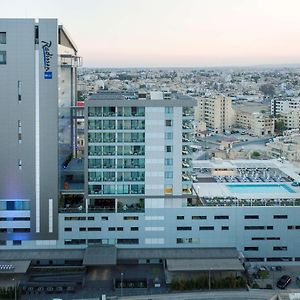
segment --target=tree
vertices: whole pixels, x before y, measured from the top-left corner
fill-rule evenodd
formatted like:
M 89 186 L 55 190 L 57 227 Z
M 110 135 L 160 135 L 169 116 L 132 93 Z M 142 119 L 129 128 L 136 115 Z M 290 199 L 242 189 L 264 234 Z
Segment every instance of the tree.
M 282 133 L 285 129 L 286 131 L 286 127 L 283 120 L 276 120 L 275 123 L 275 131 L 278 133 Z
M 252 158 L 256 158 L 260 157 L 260 153 L 256 151 L 253 151 L 251 155 Z
M 266 96 L 273 96 L 275 93 L 275 88 L 272 84 L 268 83 L 266 84 L 264 84 L 260 86 L 259 90 Z

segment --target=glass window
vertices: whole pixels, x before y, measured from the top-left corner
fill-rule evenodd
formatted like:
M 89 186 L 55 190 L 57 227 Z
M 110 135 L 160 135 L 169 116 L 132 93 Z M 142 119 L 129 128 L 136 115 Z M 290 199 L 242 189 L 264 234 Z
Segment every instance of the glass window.
M 172 140 L 173 138 L 173 133 L 171 132 L 166 132 L 165 135 L 165 139 L 168 140 Z
M 167 153 L 172 152 L 172 146 L 166 146 L 166 152 L 169 152 Z
M 166 179 L 170 179 L 173 178 L 173 172 L 171 171 L 166 171 L 165 173 L 165 177 Z
M 165 113 L 168 114 L 172 114 L 173 112 L 173 107 L 165 107 Z
M 169 127 L 172 126 L 172 120 L 165 120 L 165 126 Z
M 166 166 L 170 166 L 173 165 L 173 159 L 169 158 L 166 158 L 165 160 L 165 164 Z
M 0 44 L 6 44 L 6 32 L 0 32 Z
M 0 64 L 6 64 L 6 51 L 0 51 Z

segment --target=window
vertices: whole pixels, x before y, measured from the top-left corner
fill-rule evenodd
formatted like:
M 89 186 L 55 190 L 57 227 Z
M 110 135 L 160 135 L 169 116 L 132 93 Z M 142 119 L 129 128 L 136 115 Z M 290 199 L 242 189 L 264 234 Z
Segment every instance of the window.
M 19 80 L 17 85 L 18 89 L 18 101 L 21 102 L 22 98 L 22 82 L 20 81 Z
M 229 230 L 229 226 L 222 226 L 221 229 L 224 230 Z
M 114 227 L 110 227 L 109 226 L 108 231 L 115 231 L 117 229 Z
M 3 65 L 6 64 L 6 51 L 0 51 L 0 65 L 3 64 Z
M 82 220 L 86 220 L 86 217 L 78 217 L 74 216 L 76 217 L 65 217 L 64 220 L 67 221 L 73 221 Z
M 172 114 L 173 112 L 173 107 L 165 107 L 165 113 L 168 114 Z
M 81 227 L 80 226 L 79 231 L 86 231 L 86 228 L 85 227 Z
M 244 251 L 258 251 L 259 249 L 259 247 L 254 247 L 250 246 L 252 247 L 244 247 Z
M 86 219 L 90 220 L 94 220 L 94 217 L 89 217 Z
M 124 216 L 123 219 L 126 220 L 138 220 L 138 216 Z
M 229 219 L 229 216 L 214 216 L 214 219 Z
M 192 216 L 192 220 L 206 220 L 207 218 L 207 216 Z
M 166 132 L 165 135 L 165 140 L 172 140 L 173 138 L 173 133 L 171 132 Z
M 131 227 L 130 230 L 133 231 L 138 231 L 140 229 L 137 227 Z
M 71 229 L 73 228 L 68 227 L 64 228 L 65 233 L 66 232 L 69 232 L 73 230 Z
M 214 226 L 201 226 L 200 225 L 199 230 L 214 230 Z
M 170 127 L 172 126 L 172 120 L 165 120 L 165 126 Z
M 166 171 L 165 174 L 165 178 L 168 179 L 172 179 L 173 177 L 173 172 L 171 171 Z
M 6 32 L 0 32 L 0 44 L 6 44 Z
M 264 230 L 265 228 L 265 226 L 246 226 L 245 225 L 244 230 Z
M 21 144 L 22 140 L 22 125 L 21 120 L 18 120 L 18 143 Z
M 263 237 L 252 237 L 252 240 L 265 240 L 265 238 Z
M 168 146 L 170 145 L 166 146 L 166 152 L 168 153 L 172 152 L 172 146 Z
M 244 219 L 259 219 L 259 216 L 257 215 L 246 215 L 245 214 Z
M 270 240 L 280 240 L 280 237 L 268 237 L 265 239 Z
M 177 216 L 177 220 L 184 220 L 184 216 Z
M 274 246 L 273 249 L 275 251 L 287 251 L 287 246 Z
M 274 214 L 273 219 L 286 219 L 289 217 L 286 215 L 275 215 Z
M 139 239 L 117 239 L 117 244 L 139 244 Z
M 22 170 L 22 160 L 20 159 L 18 159 L 18 166 L 19 170 Z
M 108 220 L 108 216 L 103 216 L 102 215 L 101 220 L 103 220 L 107 221 Z
M 166 158 L 165 161 L 165 166 L 172 166 L 173 164 L 173 159 L 169 158 Z
M 101 231 L 101 227 L 90 227 L 89 226 L 88 231 Z
M 23 244 L 22 243 L 22 241 L 20 240 L 13 240 L 13 245 L 15 246 Z
M 117 231 L 123 231 L 123 227 L 117 227 Z
M 188 231 L 192 230 L 192 227 L 190 226 L 180 226 L 182 227 L 177 227 L 177 231 Z

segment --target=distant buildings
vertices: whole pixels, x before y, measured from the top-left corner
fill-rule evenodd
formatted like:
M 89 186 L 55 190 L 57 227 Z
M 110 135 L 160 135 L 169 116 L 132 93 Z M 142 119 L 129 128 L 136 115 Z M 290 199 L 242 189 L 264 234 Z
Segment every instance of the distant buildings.
M 290 132 L 283 136 L 279 136 L 274 138 L 273 142 L 268 143 L 267 146 L 267 152 L 269 156 L 279 158 L 283 158 L 290 161 L 300 161 L 300 136 L 299 131 L 295 131 L 297 132 Z

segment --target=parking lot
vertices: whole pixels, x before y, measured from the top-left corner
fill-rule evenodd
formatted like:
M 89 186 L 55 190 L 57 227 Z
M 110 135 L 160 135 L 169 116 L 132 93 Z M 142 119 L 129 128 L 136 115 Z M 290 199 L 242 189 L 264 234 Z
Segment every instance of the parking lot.
M 289 275 L 292 279 L 291 283 L 287 286 L 287 289 L 299 289 L 300 292 L 300 281 L 297 281 L 297 277 L 299 277 L 300 275 L 300 266 L 294 266 L 292 267 L 282 267 L 282 270 L 276 270 L 273 268 L 267 268 L 268 274 L 265 278 L 255 279 L 255 281 L 258 285 L 260 288 L 264 288 L 268 285 L 271 285 L 273 289 L 278 289 L 276 285 L 276 284 L 280 278 L 284 275 Z

